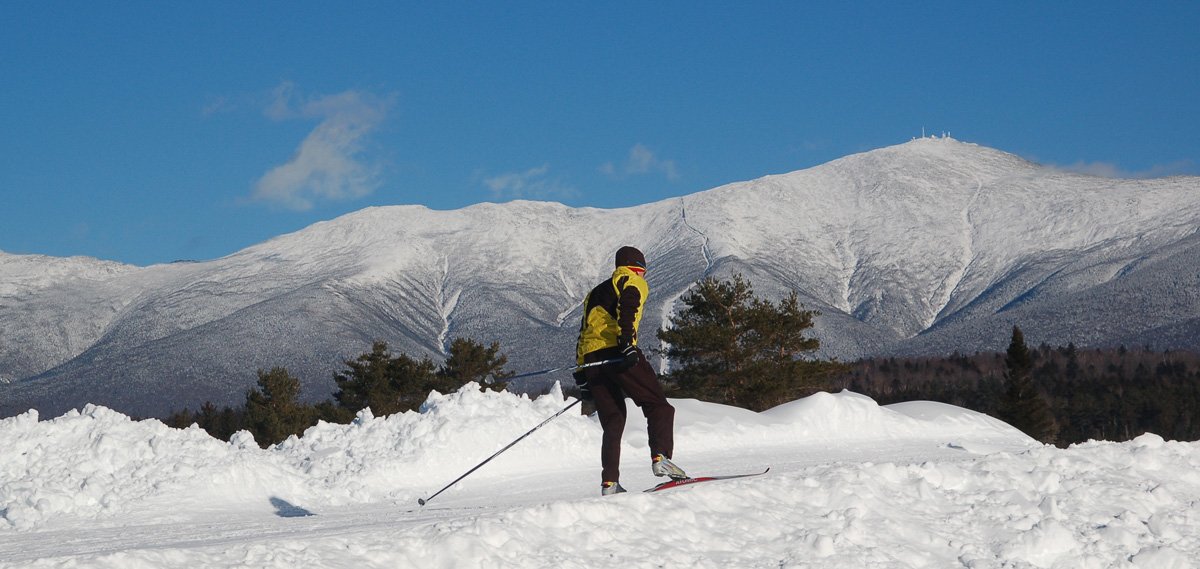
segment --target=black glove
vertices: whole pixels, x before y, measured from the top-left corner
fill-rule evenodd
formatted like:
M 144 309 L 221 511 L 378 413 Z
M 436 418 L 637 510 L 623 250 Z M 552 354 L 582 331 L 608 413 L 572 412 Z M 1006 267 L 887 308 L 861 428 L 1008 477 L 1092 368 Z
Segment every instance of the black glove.
M 584 370 L 580 369 L 573 373 L 573 377 L 577 386 L 580 390 L 580 399 L 583 401 L 592 401 L 593 397 Z
M 632 339 L 627 336 L 621 336 L 618 340 L 618 347 L 622 360 L 616 364 L 618 371 L 623 371 L 631 368 L 637 364 L 640 358 L 640 352 L 637 347 L 632 344 Z

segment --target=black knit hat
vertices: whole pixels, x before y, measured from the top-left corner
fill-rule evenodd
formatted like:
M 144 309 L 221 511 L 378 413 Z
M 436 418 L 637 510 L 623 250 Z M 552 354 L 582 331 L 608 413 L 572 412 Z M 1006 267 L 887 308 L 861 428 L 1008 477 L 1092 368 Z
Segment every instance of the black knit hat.
M 616 267 L 629 266 L 635 266 L 644 269 L 646 268 L 646 261 L 642 252 L 636 248 L 629 246 L 625 246 L 616 251 L 615 263 Z

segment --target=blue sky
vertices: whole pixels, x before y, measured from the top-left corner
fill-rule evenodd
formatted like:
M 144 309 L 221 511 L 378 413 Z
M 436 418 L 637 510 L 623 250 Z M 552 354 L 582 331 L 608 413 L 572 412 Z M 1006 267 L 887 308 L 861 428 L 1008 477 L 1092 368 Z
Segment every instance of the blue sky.
M 907 141 L 925 130 L 1007 151 L 1047 164 L 1125 178 L 1200 172 L 1200 2 L 562 2 L 335 3 L 291 2 L 7 2 L 0 12 L 0 251 L 60 256 L 83 255 L 138 264 L 219 257 L 278 235 L 372 205 L 417 204 L 447 210 L 485 201 L 552 200 L 575 206 L 624 207 L 705 190 L 722 184 L 815 166 L 841 156 Z

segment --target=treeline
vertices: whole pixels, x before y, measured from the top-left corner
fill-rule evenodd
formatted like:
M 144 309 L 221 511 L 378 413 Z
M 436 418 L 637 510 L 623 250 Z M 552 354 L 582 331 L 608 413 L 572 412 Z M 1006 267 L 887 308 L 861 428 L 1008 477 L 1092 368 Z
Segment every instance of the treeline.
M 1079 349 L 1073 345 L 1053 347 L 1045 344 L 1026 349 L 1029 361 L 1028 376 L 1036 396 L 1043 400 L 1053 421 L 1050 435 L 1025 431 L 1046 443 L 1068 444 L 1092 440 L 1124 441 L 1150 431 L 1171 440 L 1200 440 L 1200 354 L 1180 351 L 1154 351 L 1147 348 Z M 1010 353 L 980 353 L 947 357 L 871 358 L 851 363 L 850 369 L 833 381 L 834 386 L 865 394 L 882 404 L 915 400 L 930 400 L 952 404 L 998 417 L 1018 426 L 1019 420 L 1004 405 L 1011 386 Z
M 1176 440 L 1200 440 L 1200 355 L 1187 352 L 1156 352 L 1146 349 L 1078 350 L 1074 345 L 1026 347 L 1020 328 L 1014 328 L 1012 341 L 1006 353 L 981 353 L 940 358 L 870 358 L 847 364 L 814 358 L 819 341 L 808 336 L 816 313 L 799 305 L 795 292 L 777 303 L 757 297 L 748 281 L 736 274 L 731 280 L 702 279 L 681 299 L 684 309 L 672 315 L 668 326 L 657 332 L 671 370 L 661 378 L 668 395 L 738 406 L 759 411 L 821 391 L 844 388 L 870 396 L 881 404 L 915 400 L 940 401 L 997 417 L 1045 443 L 1068 444 L 1092 439 L 1124 441 L 1149 431 Z M 507 360 L 494 342 L 488 347 L 468 338 L 453 341 L 443 365 L 390 352 L 381 341 L 333 376 L 337 387 L 331 398 L 316 404 L 300 403 L 299 381 L 282 368 L 259 371 L 257 386 L 247 392 L 242 407 L 219 409 L 209 402 L 196 411 L 186 410 L 173 414 L 166 422 L 180 428 L 196 423 L 216 437 L 228 440 L 237 430 L 249 430 L 261 446 L 277 443 L 321 421 L 346 424 L 365 406 L 379 416 L 416 409 L 432 389 L 450 393 L 472 380 L 502 390 Z M 570 380 L 563 382 L 568 395 L 579 395 Z
M 657 332 L 668 348 L 661 354 L 670 359 L 673 370 L 662 378 L 669 397 L 685 397 L 761 410 L 827 389 L 831 375 L 843 369 L 844 365 L 810 358 L 820 343 L 807 335 L 817 313 L 801 307 L 795 293 L 776 303 L 755 296 L 749 282 L 737 274 L 730 280 L 703 279 L 682 300 L 686 308 L 672 317 L 670 329 Z M 219 408 L 210 402 L 195 411 L 185 409 L 165 419 L 169 425 L 183 429 L 195 423 L 215 437 L 228 441 L 239 430 L 248 430 L 262 447 L 299 434 L 319 421 L 347 424 L 361 408 L 369 407 L 379 417 L 417 408 L 431 390 L 450 393 L 470 381 L 494 380 L 487 387 L 503 390 L 502 380 L 514 374 L 503 370 L 508 358 L 500 354 L 498 342 L 486 347 L 471 339 L 457 339 L 450 345 L 446 361 L 439 368 L 431 360 L 390 353 L 386 344 L 377 341 L 371 351 L 345 363 L 346 369 L 333 375 L 338 389 L 330 399 L 312 405 L 300 401 L 300 382 L 284 368 L 258 371 L 257 386 L 247 391 L 243 406 Z M 563 388 L 568 395 L 578 396 L 578 389 L 568 379 Z
M 249 430 L 259 445 L 265 447 L 301 433 L 318 422 L 349 423 L 362 408 L 369 407 L 380 416 L 416 409 L 433 389 L 443 393 L 455 391 L 470 381 L 480 382 L 486 389 L 504 389 L 503 379 L 514 374 L 502 370 L 508 359 L 499 353 L 499 343 L 486 347 L 471 339 L 459 338 L 451 343 L 446 361 L 439 367 L 428 358 L 416 359 L 404 354 L 391 355 L 385 342 L 375 342 L 371 351 L 345 363 L 347 368 L 333 375 L 337 388 L 331 398 L 314 405 L 300 402 L 300 381 L 282 367 L 259 371 L 257 386 L 247 391 L 243 406 L 218 408 L 208 401 L 197 411 L 185 410 L 171 414 L 164 422 L 172 427 L 185 428 L 194 423 L 216 438 L 228 440 L 239 430 Z

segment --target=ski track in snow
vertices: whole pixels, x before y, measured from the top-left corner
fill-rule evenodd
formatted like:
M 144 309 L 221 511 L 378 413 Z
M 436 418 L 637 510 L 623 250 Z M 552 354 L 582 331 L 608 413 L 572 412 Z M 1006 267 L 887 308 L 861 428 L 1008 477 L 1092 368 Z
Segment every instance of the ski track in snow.
M 1041 446 L 997 420 L 952 406 L 916 401 L 885 407 L 852 392 L 816 395 L 760 413 L 690 400 L 677 400 L 677 461 L 694 475 L 742 473 L 772 467 L 765 476 L 707 483 L 651 494 L 637 492 L 660 481 L 649 474 L 644 421 L 635 413 L 627 424 L 622 466 L 626 495 L 598 497 L 598 425 L 593 417 L 565 414 L 422 508 L 415 504 L 565 404 L 560 391 L 534 401 L 513 394 L 481 392 L 473 384 L 451 395 L 432 394 L 421 411 L 377 418 L 364 411 L 352 425 L 321 425 L 266 451 L 240 436 L 225 444 L 194 429 L 176 430 L 95 407 L 42 422 L 32 413 L 0 421 L 0 568 L 83 567 L 347 567 L 568 567 L 1073 568 L 1190 568 L 1200 549 L 1200 443 L 1168 442 L 1149 434 L 1127 443 L 1094 442 L 1063 449 Z

